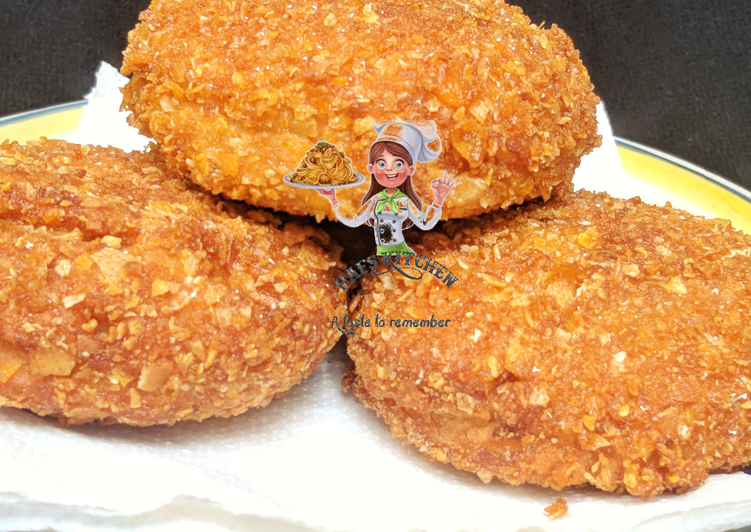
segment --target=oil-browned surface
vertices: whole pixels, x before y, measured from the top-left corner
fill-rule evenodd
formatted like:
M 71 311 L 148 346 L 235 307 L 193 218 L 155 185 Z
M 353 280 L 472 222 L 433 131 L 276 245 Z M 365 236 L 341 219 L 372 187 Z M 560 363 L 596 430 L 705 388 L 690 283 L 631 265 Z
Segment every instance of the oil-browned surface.
M 594 89 L 570 39 L 560 28 L 539 29 L 519 9 L 497 1 L 398 0 L 365 2 L 361 0 L 293 1 L 155 0 L 130 35 L 121 72 L 133 77 L 124 90 L 124 108 L 133 112 L 130 122 L 144 134 L 156 139 L 171 165 L 211 191 L 279 210 L 334 219 L 329 203 L 314 191 L 293 189 L 282 182 L 283 175 L 293 172 L 308 149 L 320 139 L 335 143 L 352 159 L 355 171 L 365 173 L 368 149 L 375 138 L 372 122 L 435 120 L 443 145 L 443 154 L 428 167 L 418 168 L 414 181 L 418 194 L 428 202 L 432 200 L 431 180 L 441 177 L 444 169 L 459 179 L 444 206 L 442 218 L 459 218 L 507 207 L 537 197 L 548 198 L 556 186 L 570 181 L 582 155 L 597 145 Z M 367 189 L 367 184 L 338 192 L 338 198 L 352 211 Z
M 426 456 L 478 474 L 485 482 L 495 478 L 512 484 L 531 483 L 557 488 L 588 483 L 607 491 L 623 491 L 643 497 L 702 484 L 709 472 L 727 470 L 751 462 L 751 239 L 721 220 L 706 220 L 678 210 L 579 191 L 562 200 L 471 220 L 446 223 L 443 234 L 427 233 L 415 251 L 436 259 L 460 278 L 450 289 L 426 273 L 421 281 L 409 281 L 397 273 L 363 277 L 363 288 L 350 313 L 387 317 L 452 319 L 448 328 L 369 328 L 352 335 L 347 348 L 356 365 L 355 393 L 382 417 L 395 435 L 418 447 Z
M 339 334 L 328 327 L 330 316 L 343 310 L 344 298 L 332 282 L 340 274 L 339 251 L 322 231 L 291 222 L 284 225 L 271 215 L 216 201 L 167 169 L 161 156 L 43 140 L 26 146 L 5 142 L 0 148 L 0 404 L 30 409 L 41 415 L 57 416 L 64 425 L 97 420 L 142 425 L 237 414 L 264 405 L 309 374 L 335 342 Z

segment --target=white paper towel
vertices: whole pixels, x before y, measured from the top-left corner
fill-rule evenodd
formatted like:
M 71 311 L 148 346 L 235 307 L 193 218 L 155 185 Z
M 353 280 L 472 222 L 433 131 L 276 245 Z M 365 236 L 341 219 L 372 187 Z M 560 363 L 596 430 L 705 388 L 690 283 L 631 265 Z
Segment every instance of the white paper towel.
M 120 89 L 127 83 L 127 78 L 121 75 L 116 68 L 106 63 L 101 62 L 97 72 L 95 86 L 85 97 L 87 103 L 80 121 L 78 130 L 61 138 L 65 140 L 76 143 L 118 147 L 126 151 L 141 150 L 147 146 L 150 140 L 128 125 L 126 119 L 128 113 L 120 111 L 122 96 Z
M 414 447 L 402 447 L 375 414 L 341 391 L 340 381 L 346 355 L 340 342 L 312 376 L 267 407 L 229 419 L 211 419 L 201 423 L 187 422 L 171 427 L 139 428 L 91 425 L 62 429 L 51 420 L 13 409 L 0 409 L 0 530 L 53 530 L 64 531 L 110 530 L 300 532 L 325 531 L 376 532 L 567 531 L 723 531 L 751 524 L 751 477 L 742 473 L 714 475 L 701 487 L 682 495 L 667 494 L 645 501 L 628 496 L 603 493 L 595 489 L 568 489 L 561 493 L 532 486 L 514 487 L 495 482 L 485 485 L 474 475 L 424 461 Z M 118 113 L 119 95 L 112 92 L 122 80 L 105 66 L 100 71 L 98 88 L 92 92 L 79 131 L 68 139 L 80 142 L 116 144 L 126 149 L 140 148 L 148 142 L 126 126 L 123 115 Z M 604 111 L 599 113 L 604 146 L 585 158 L 575 180 L 578 186 L 611 192 L 624 198 L 639 194 L 649 202 L 649 188 L 623 174 Z M 550 522 L 543 509 L 561 495 L 568 501 L 569 511 L 563 518 Z

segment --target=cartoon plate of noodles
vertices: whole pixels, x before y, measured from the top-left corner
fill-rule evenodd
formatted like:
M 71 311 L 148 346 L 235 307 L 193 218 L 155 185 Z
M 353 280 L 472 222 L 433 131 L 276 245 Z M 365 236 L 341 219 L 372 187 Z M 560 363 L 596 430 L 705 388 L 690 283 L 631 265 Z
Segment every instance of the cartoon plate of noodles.
M 352 187 L 363 183 L 365 179 L 363 175 L 353 171 L 350 159 L 334 145 L 324 141 L 318 141 L 306 154 L 298 166 L 295 172 L 289 174 L 284 177 L 285 183 L 300 188 L 323 188 L 327 189 Z

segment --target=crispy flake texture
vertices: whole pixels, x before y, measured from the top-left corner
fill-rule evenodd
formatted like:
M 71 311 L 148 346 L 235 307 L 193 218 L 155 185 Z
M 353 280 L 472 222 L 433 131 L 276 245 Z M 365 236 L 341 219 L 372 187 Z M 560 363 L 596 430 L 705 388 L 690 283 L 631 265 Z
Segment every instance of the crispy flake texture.
M 130 35 L 121 72 L 133 77 L 124 90 L 123 108 L 132 111 L 129 123 L 156 140 L 170 164 L 210 191 L 273 209 L 335 219 L 329 203 L 314 191 L 295 189 L 283 183 L 283 176 L 294 171 L 308 149 L 319 140 L 331 141 L 345 151 L 357 171 L 365 172 L 369 147 L 375 138 L 372 122 L 435 120 L 444 151 L 431 165 L 419 165 L 413 182 L 418 193 L 428 204 L 433 198 L 430 181 L 441 176 L 444 169 L 459 179 L 444 205 L 443 218 L 460 218 L 514 205 L 537 197 L 550 198 L 558 185 L 570 182 L 581 157 L 600 143 L 595 118 L 596 97 L 586 69 L 568 36 L 559 28 L 539 29 L 517 8 L 495 1 L 401 0 L 364 2 L 360 0 L 295 1 L 155 0 Z M 338 197 L 349 210 L 358 205 L 368 185 L 337 191 Z
M 443 233 L 428 233 L 414 251 L 432 257 L 458 275 L 459 281 L 448 289 L 429 274 L 414 282 L 396 274 L 364 277 L 362 290 L 349 312 L 397 318 L 451 318 L 449 329 L 364 328 L 349 338 L 348 350 L 356 365 L 355 394 L 388 423 L 394 435 L 418 447 L 425 456 L 475 473 L 486 483 L 495 478 L 511 484 L 533 483 L 558 489 L 587 483 L 607 491 L 624 491 L 643 497 L 700 485 L 711 471 L 727 471 L 751 462 L 751 239 L 722 220 L 706 220 L 675 209 L 580 191 L 562 200 L 465 221 L 447 223 Z
M 161 155 L 43 140 L 23 146 L 5 142 L 0 150 L 0 405 L 27 408 L 39 414 L 58 417 L 63 425 L 99 421 L 143 426 L 234 415 L 266 404 L 311 373 L 339 336 L 328 327 L 329 316 L 344 308 L 344 299 L 333 284 L 341 269 L 337 250 L 322 231 L 291 222 L 284 225 L 271 215 L 215 200 L 166 168 Z

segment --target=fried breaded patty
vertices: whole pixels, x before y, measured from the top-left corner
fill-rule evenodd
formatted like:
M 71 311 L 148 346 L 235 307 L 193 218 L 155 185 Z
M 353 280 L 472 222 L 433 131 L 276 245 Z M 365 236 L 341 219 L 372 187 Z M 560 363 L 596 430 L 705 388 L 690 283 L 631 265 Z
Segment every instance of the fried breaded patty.
M 0 151 L 0 403 L 59 418 L 64 425 L 96 421 L 144 425 L 236 415 L 252 407 L 262 407 L 312 372 L 339 335 L 327 326 L 330 316 L 344 308 L 344 298 L 333 282 L 340 273 L 339 251 L 321 230 L 291 222 L 284 225 L 270 214 L 220 202 L 167 169 L 160 155 L 42 140 L 26 146 L 5 142 Z
M 130 35 L 121 72 L 133 77 L 124 90 L 123 108 L 132 111 L 129 122 L 158 143 L 172 165 L 212 192 L 273 209 L 335 219 L 329 203 L 312 190 L 299 190 L 283 184 L 282 177 L 294 171 L 308 149 L 320 139 L 336 144 L 352 159 L 355 171 L 365 172 L 369 147 L 376 137 L 372 122 L 435 120 L 444 150 L 430 166 L 418 166 L 414 182 L 418 194 L 428 203 L 433 196 L 429 183 L 447 171 L 459 179 L 443 207 L 443 218 L 460 218 L 518 204 L 536 197 L 548 198 L 556 186 L 570 181 L 582 155 L 599 145 L 595 116 L 596 97 L 586 69 L 568 36 L 557 26 L 545 30 L 530 24 L 519 8 L 495 1 L 460 2 L 452 0 L 296 1 L 154 0 Z M 337 197 L 350 211 L 358 207 L 367 185 L 339 191 Z
M 562 200 L 465 221 L 447 223 L 443 233 L 430 232 L 414 250 L 440 262 L 460 278 L 449 288 L 426 273 L 420 281 L 410 281 L 397 273 L 363 277 L 362 290 L 350 309 L 352 315 L 371 317 L 452 319 L 448 328 L 383 327 L 359 330 L 348 338 L 348 350 L 357 368 L 354 386 L 356 396 L 386 421 L 394 435 L 418 447 L 426 456 L 475 473 L 486 483 L 495 478 L 511 484 L 532 483 L 557 489 L 588 483 L 606 491 L 624 491 L 643 497 L 700 485 L 710 472 L 731 470 L 751 461 L 751 239 L 722 220 L 706 220 L 676 209 L 580 191 Z

